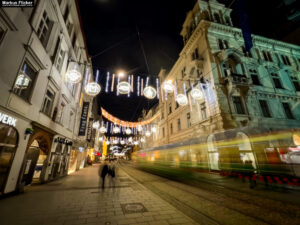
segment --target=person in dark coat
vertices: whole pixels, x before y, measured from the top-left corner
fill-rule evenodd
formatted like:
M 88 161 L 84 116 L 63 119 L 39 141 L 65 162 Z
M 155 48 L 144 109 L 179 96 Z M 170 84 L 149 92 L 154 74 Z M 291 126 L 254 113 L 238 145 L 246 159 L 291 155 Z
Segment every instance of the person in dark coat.
M 102 167 L 101 165 L 99 168 L 99 172 L 100 180 L 102 180 L 102 188 L 104 188 L 105 184 L 105 178 L 108 173 L 108 169 L 109 169 L 107 164 L 105 161 Z

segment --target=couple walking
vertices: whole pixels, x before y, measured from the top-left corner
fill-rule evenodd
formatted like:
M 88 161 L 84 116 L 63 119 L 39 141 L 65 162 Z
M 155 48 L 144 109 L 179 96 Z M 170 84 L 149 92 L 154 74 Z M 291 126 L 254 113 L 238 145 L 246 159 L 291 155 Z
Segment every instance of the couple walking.
M 114 161 L 109 161 L 108 163 L 104 161 L 103 165 L 102 166 L 101 165 L 99 169 L 100 183 L 101 183 L 102 180 L 102 184 L 103 185 L 99 184 L 99 186 L 101 185 L 103 189 L 105 186 L 105 177 L 108 175 L 110 178 L 110 186 L 114 186 L 115 169 L 115 165 Z

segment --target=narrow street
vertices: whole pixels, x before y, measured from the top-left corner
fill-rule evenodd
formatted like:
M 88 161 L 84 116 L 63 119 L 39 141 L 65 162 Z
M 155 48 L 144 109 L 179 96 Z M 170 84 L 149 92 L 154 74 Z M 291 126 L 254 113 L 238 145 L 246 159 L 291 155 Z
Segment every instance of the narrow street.
M 35 185 L 27 188 L 23 194 L 2 199 L 0 203 L 0 211 L 1 225 L 33 225 L 37 224 L 42 225 L 61 225 L 85 224 L 89 225 L 131 224 L 161 225 L 168 224 L 245 224 L 300 224 L 300 207 L 288 199 L 291 195 L 288 191 L 282 192 L 267 190 L 253 190 L 247 193 L 243 191 L 239 192 L 223 186 L 202 182 L 200 187 L 192 186 L 173 181 L 136 169 L 129 163 L 122 163 L 118 168 L 114 188 L 107 178 L 105 190 L 99 188 L 98 170 L 99 165 L 94 165 L 51 183 L 43 185 Z M 264 191 L 267 197 L 262 198 Z

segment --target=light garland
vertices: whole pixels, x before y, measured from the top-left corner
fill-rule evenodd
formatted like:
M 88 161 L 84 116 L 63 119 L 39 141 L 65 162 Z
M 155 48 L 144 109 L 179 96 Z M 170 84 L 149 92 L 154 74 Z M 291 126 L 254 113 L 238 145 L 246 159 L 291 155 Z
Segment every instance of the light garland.
M 106 83 L 105 92 L 108 93 L 108 88 L 109 84 L 110 74 L 111 73 L 107 72 Z
M 138 76 L 137 83 L 137 96 L 140 96 L 140 76 Z
M 130 84 L 128 82 L 124 81 L 119 83 L 118 82 L 117 91 L 118 89 L 117 95 L 122 94 L 128 94 L 130 91 Z

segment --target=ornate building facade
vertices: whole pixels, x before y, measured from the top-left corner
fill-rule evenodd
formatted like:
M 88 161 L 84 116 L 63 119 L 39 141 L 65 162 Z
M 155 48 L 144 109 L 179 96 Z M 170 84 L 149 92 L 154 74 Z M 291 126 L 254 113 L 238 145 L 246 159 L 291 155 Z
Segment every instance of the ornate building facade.
M 79 62 L 81 73 L 91 66 L 81 22 L 79 10 L 77 1 L 65 0 L 51 0 L 47 1 L 38 1 L 34 8 L 0 8 L 0 52 L 1 56 L 0 67 L 0 113 L 1 117 L 0 130 L 0 194 L 5 194 L 17 190 L 19 186 L 27 185 L 33 182 L 46 182 L 58 178 L 67 174 L 70 166 L 72 171 L 83 165 L 85 158 L 85 152 L 88 147 L 86 143 L 86 126 L 91 116 L 92 99 L 83 94 L 81 84 L 72 84 L 65 81 L 65 73 L 71 61 Z M 80 135 L 79 129 L 83 130 Z
M 159 74 L 161 83 L 170 80 L 177 83 L 177 93 L 184 93 L 183 83 L 186 85 L 187 97 L 194 86 L 201 86 L 204 97 L 201 101 L 194 101 L 189 97 L 191 104 L 184 106 L 180 106 L 176 103 L 174 94 L 169 94 L 167 98 L 161 98 L 158 105 L 151 109 L 143 119 L 149 118 L 158 112 L 159 118 L 153 123 L 159 128 L 158 133 L 148 137 L 146 142 L 142 144 L 143 148 L 159 146 L 199 137 L 204 134 L 209 136 L 217 132 L 233 129 L 246 128 L 255 132 L 267 132 L 300 127 L 300 47 L 252 34 L 253 46 L 250 52 L 245 52 L 244 41 L 241 30 L 233 26 L 230 15 L 232 10 L 214 0 L 205 1 L 198 0 L 195 6 L 186 16 L 181 33 L 184 42 L 184 46 L 176 62 L 170 71 L 161 70 Z M 216 138 L 212 135 L 210 140 L 205 140 L 208 142 Z M 246 139 L 249 134 L 244 134 Z

